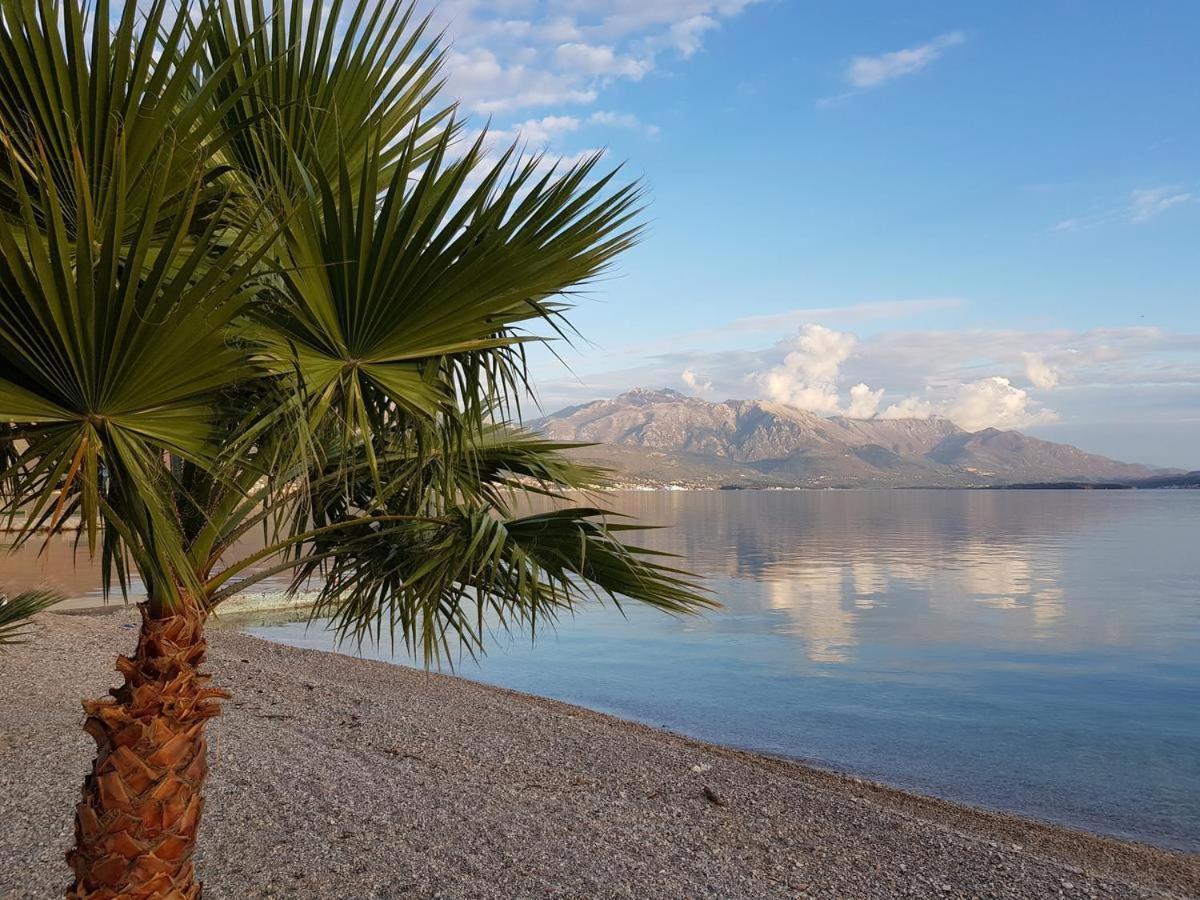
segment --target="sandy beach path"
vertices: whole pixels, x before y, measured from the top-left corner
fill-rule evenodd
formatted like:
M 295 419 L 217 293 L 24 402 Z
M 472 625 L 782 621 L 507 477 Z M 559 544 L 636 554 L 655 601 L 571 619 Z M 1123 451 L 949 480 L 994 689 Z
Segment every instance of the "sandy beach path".
M 715 747 L 547 700 L 395 666 L 279 646 L 229 631 L 213 631 L 210 668 L 235 697 L 210 730 L 214 763 L 198 859 L 208 900 L 220 898 L 736 898 L 783 897 L 860 898 L 1135 898 L 1200 895 L 1200 860 L 966 809 L 780 761 Z M 134 644 L 133 614 L 125 610 L 98 616 L 43 615 L 31 643 L 0 651 L 0 898 L 49 898 L 62 895 L 75 800 L 93 748 L 80 730 L 80 697 L 99 695 L 116 681 L 113 654 Z

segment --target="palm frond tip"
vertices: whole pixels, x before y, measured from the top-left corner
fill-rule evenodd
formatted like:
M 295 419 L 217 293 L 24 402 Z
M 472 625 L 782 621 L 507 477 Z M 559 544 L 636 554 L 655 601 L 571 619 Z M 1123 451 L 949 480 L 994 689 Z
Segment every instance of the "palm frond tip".
M 23 642 L 31 618 L 55 605 L 63 599 L 59 594 L 46 590 L 33 590 L 11 595 L 0 593 L 0 646 Z

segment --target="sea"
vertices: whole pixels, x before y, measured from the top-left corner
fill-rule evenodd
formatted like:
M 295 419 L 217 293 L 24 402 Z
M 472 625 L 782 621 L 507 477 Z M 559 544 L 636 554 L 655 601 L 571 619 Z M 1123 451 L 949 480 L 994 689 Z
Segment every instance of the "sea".
M 721 607 L 697 617 L 674 617 L 633 605 L 587 604 L 536 635 L 493 633 L 486 656 L 449 660 L 462 677 L 565 701 L 705 740 L 805 762 L 941 798 L 1174 849 L 1200 851 L 1200 491 L 1008 490 L 627 492 L 604 495 L 611 509 L 663 527 L 638 536 L 647 546 L 677 554 L 679 564 L 699 575 Z M 339 646 L 320 620 L 240 626 L 265 639 L 414 665 L 389 645 Z M 22 558 L 8 557 L 0 574 L 10 581 Z
M 454 660 L 459 676 L 561 700 L 710 741 L 802 761 L 942 798 L 1175 849 L 1200 851 L 1200 491 L 1085 491 L 879 490 L 839 491 L 635 492 L 608 495 L 612 509 L 665 528 L 642 535 L 644 544 L 677 554 L 723 605 L 701 617 L 678 618 L 638 607 L 589 604 L 535 636 L 494 634 L 487 656 Z M 335 649 L 332 637 L 320 624 L 289 623 L 250 630 L 261 637 L 297 646 Z M 345 651 L 409 665 L 412 661 L 385 645 Z

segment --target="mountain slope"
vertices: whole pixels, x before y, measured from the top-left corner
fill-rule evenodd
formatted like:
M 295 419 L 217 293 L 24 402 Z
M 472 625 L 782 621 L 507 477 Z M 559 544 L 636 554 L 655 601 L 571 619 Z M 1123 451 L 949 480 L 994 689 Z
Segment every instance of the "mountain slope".
M 637 389 L 613 398 L 565 409 L 532 423 L 534 428 L 557 440 L 586 442 L 600 445 L 576 452 L 583 456 L 609 465 L 628 480 L 651 483 L 846 485 L 953 485 L 1065 480 L 1082 481 L 1134 480 L 1153 476 L 1160 470 L 1110 460 L 1072 447 L 993 428 L 971 433 L 944 418 L 894 420 L 829 418 L 791 407 L 762 401 L 735 400 L 713 403 L 674 391 Z

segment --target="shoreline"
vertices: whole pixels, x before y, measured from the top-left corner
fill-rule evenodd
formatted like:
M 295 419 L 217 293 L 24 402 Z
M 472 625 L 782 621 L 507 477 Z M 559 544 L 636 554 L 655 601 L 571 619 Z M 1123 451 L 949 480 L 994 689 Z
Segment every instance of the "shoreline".
M 741 755 L 763 763 L 772 762 L 794 767 L 817 780 L 830 779 L 846 790 L 865 790 L 897 800 L 901 806 L 943 806 L 947 815 L 963 813 L 971 817 L 998 819 L 998 825 L 1043 828 L 1057 835 L 1065 834 L 1113 844 L 1109 855 L 1121 856 L 1120 850 L 1129 847 L 1144 848 L 1155 852 L 1193 857 L 1200 863 L 1200 850 L 1157 843 L 1130 835 L 1119 835 L 1078 825 L 1039 818 L 1034 815 L 932 793 L 924 793 L 919 788 L 905 787 L 874 779 L 871 775 L 839 766 L 836 761 L 790 755 L 732 743 L 719 743 L 699 735 L 661 725 L 615 710 L 596 709 L 576 702 L 524 691 L 460 673 L 433 671 L 428 675 L 450 678 L 491 690 L 504 692 L 529 701 L 556 703 L 575 711 L 601 716 L 627 726 L 643 728 L 712 749 Z M 309 647 L 263 638 L 244 632 L 245 628 L 260 628 L 297 622 L 296 610 L 288 607 L 268 607 L 260 610 L 241 611 L 215 627 L 239 632 L 252 639 L 300 650 L 400 667 L 423 675 L 427 674 L 419 667 L 408 663 L 352 656 L 338 651 Z M 66 612 L 86 616 L 88 610 Z
M 922 796 L 790 760 L 707 743 L 567 704 L 453 676 L 321 651 L 294 648 L 215 628 L 209 670 L 235 695 L 210 731 L 213 768 L 198 859 L 209 897 L 809 896 L 814 897 L 1184 897 L 1200 895 L 1200 855 L 1177 853 Z M 74 798 L 91 757 L 90 740 L 79 731 L 78 699 L 114 685 L 113 654 L 133 643 L 131 613 L 98 616 L 45 614 L 37 619 L 32 643 L 0 650 L 0 814 L 9 827 L 0 831 L 0 898 L 57 897 L 68 877 L 62 858 L 70 839 Z

